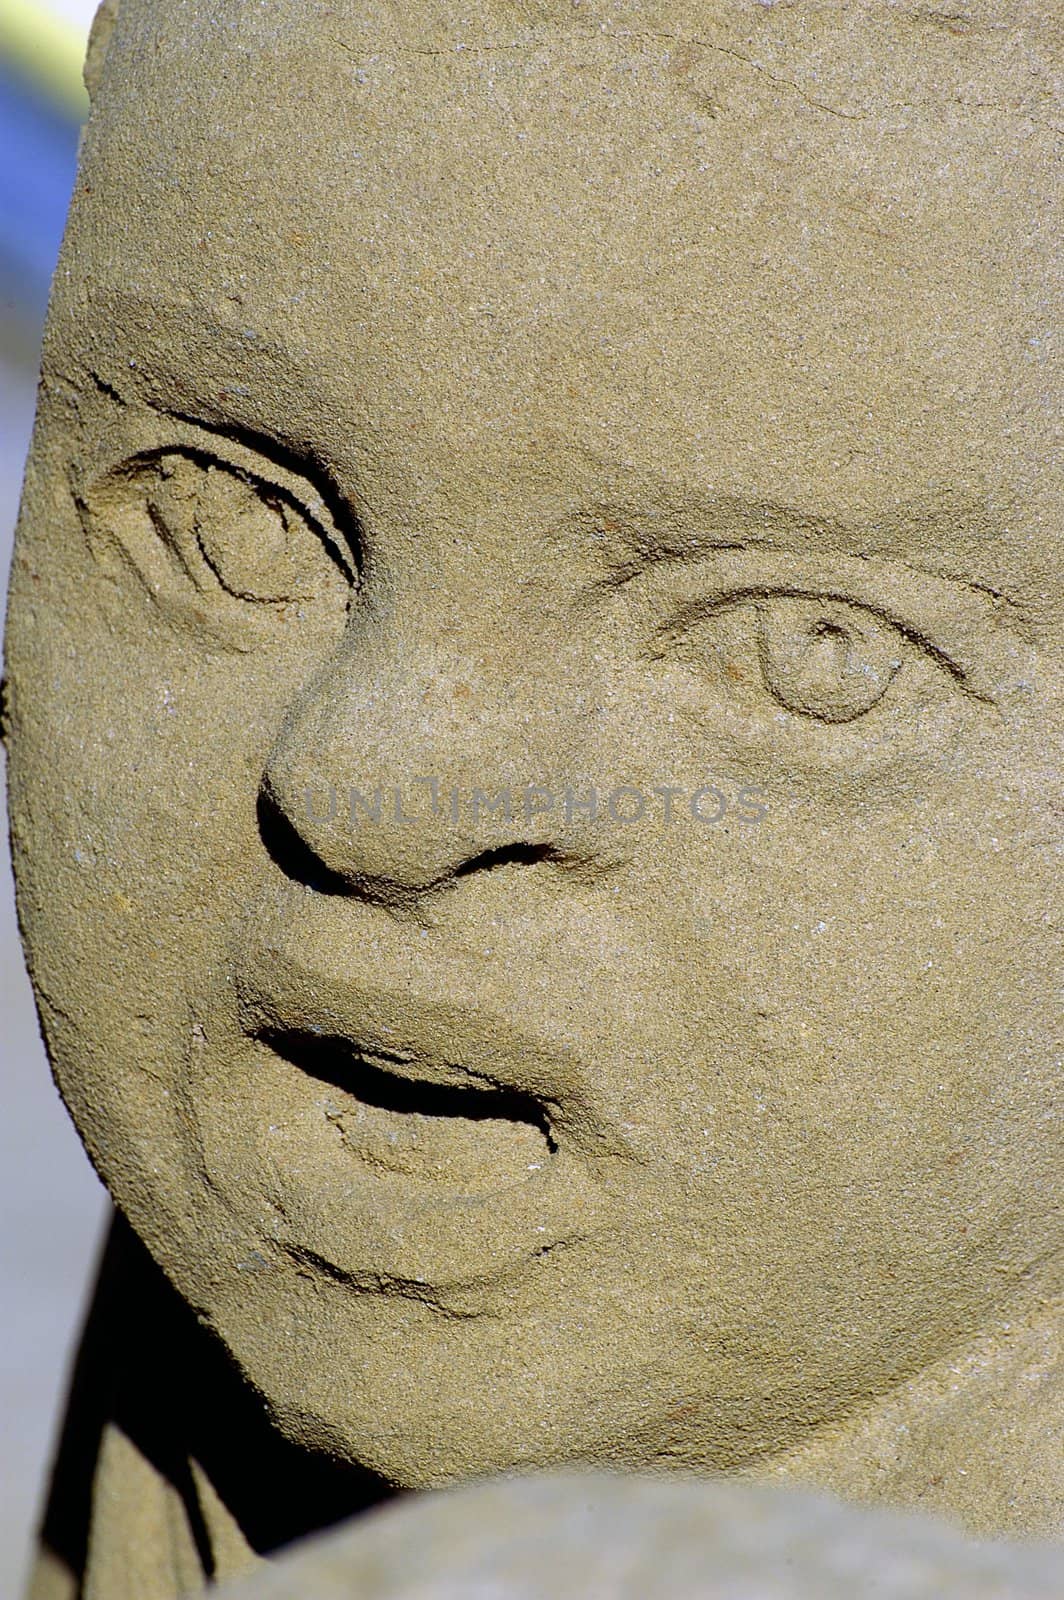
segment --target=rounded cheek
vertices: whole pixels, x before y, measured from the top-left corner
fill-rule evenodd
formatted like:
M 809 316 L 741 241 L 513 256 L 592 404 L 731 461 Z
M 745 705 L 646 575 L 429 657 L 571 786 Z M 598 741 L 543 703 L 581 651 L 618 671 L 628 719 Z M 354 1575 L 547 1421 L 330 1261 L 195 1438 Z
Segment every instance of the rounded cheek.
M 848 827 L 762 831 L 756 872 L 722 841 L 711 885 L 715 908 L 711 935 L 661 963 L 670 991 L 661 1030 L 656 1068 L 630 1102 L 645 1162 L 643 1191 L 631 1205 L 627 1275 L 660 1282 L 674 1273 L 677 1302 L 713 1329 L 721 1348 L 750 1353 L 753 1328 L 761 1362 L 801 1350 L 812 1374 L 829 1350 L 836 1372 L 901 1370 L 958 1336 L 1001 1290 L 1001 1261 L 1033 1262 L 1051 1238 L 1054 1149 L 1044 1135 L 1052 999 L 1033 995 L 1028 973 L 1045 958 L 1044 914 L 1053 890 L 1026 850 L 1010 857 L 977 834 L 974 816 L 957 814 L 938 828 L 933 862 L 914 844 L 911 828 L 880 822 L 873 853 Z M 948 1303 L 939 1292 L 944 1277 L 954 1286 Z
M 690 874 L 691 914 L 685 939 L 672 927 L 660 961 L 672 992 L 664 1014 L 684 1020 L 663 1033 L 659 1078 L 646 1086 L 642 1118 L 668 1132 L 660 1143 L 669 1160 L 697 1172 L 792 1169 L 799 1184 L 860 1189 L 948 1171 L 960 1152 L 999 1146 L 1004 1120 L 1029 1112 L 1012 1087 L 1047 1075 L 1045 1040 L 1053 1024 L 1052 996 L 1031 975 L 1045 968 L 1046 917 L 1052 905 L 1052 882 L 1020 835 L 986 830 L 985 796 L 965 810 L 945 795 L 930 839 L 908 817 L 881 815 L 873 828 L 853 820 L 768 819 L 745 844 L 721 835 L 713 861 L 703 857 L 701 874 L 676 850 L 673 878 Z M 954 1184 L 963 1186 L 967 1172 L 954 1170 Z
M 127 640 L 96 627 L 83 592 L 50 609 L 52 620 L 36 639 L 35 670 L 20 681 L 25 719 L 15 756 L 13 800 L 25 849 L 19 864 L 20 894 L 56 1075 L 84 1138 L 108 1182 L 149 1238 L 171 1217 L 195 1207 L 198 1184 L 178 1102 L 181 1071 L 193 1035 L 195 1001 L 218 986 L 228 927 L 261 851 L 254 812 L 263 763 L 285 703 L 284 687 L 256 661 L 239 657 L 189 663 L 188 645 L 161 630 Z

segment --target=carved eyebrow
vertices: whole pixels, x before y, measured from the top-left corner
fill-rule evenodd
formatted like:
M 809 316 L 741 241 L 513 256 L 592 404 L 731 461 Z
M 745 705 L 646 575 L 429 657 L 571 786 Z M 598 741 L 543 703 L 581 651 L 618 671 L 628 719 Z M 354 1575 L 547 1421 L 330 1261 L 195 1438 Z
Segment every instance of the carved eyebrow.
M 1018 617 L 1027 611 L 990 576 L 998 562 L 988 563 L 988 575 L 972 574 L 980 555 L 1006 553 L 1007 537 L 983 502 L 955 500 L 949 505 L 908 504 L 877 518 L 848 519 L 814 512 L 767 500 L 717 494 L 662 495 L 660 489 L 639 498 L 599 502 L 569 514 L 549 529 L 548 539 L 570 547 L 575 543 L 603 565 L 612 581 L 623 582 L 653 565 L 696 562 L 727 551 L 761 547 L 827 558 L 848 556 L 889 560 L 919 576 L 942 578 L 976 594 L 1015 607 Z
M 75 365 L 88 372 L 94 383 L 122 402 L 138 401 L 165 415 L 193 415 L 200 425 L 218 430 L 237 429 L 262 436 L 289 450 L 317 434 L 323 416 L 335 416 L 336 397 L 323 388 L 306 356 L 287 342 L 284 329 L 257 327 L 235 321 L 214 309 L 199 307 L 195 313 L 163 295 L 151 300 L 135 289 L 96 285 L 71 341 Z M 272 391 L 283 395 L 283 415 L 263 415 L 264 401 Z M 109 331 L 106 342 L 94 337 L 101 320 Z M 268 372 L 272 382 L 262 383 L 262 372 Z M 189 384 L 189 370 L 195 371 L 195 383 Z

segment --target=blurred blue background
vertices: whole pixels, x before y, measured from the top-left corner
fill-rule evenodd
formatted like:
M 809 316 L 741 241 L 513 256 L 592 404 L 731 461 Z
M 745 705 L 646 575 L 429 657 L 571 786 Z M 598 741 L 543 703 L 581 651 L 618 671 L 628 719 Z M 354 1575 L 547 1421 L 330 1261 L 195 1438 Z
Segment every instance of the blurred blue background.
M 69 1360 L 104 1216 L 104 1198 L 51 1084 L 18 942 L 6 850 L 0 870 L 0 1056 L 3 1072 L 4 1114 L 0 1123 L 0 1419 L 0 1597 L 20 1594 Z M 32 426 L 39 345 L 49 286 L 74 177 L 80 123 L 86 107 L 79 72 L 95 0 L 57 0 L 40 5 L 24 0 L 0 0 L 0 584 L 5 588 L 24 460 Z
M 7 317 L 28 332 L 35 331 L 44 314 L 50 280 L 57 253 L 74 173 L 79 130 L 68 106 L 59 105 L 10 61 L 0 58 L 0 297 Z

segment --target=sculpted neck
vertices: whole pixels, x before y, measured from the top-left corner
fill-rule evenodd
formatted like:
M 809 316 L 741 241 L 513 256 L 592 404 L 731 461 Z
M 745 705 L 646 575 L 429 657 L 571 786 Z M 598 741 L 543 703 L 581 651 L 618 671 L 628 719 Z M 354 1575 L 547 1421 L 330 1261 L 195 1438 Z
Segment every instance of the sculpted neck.
M 1064 1528 L 1064 1366 L 1061 1347 L 1064 1318 L 1060 1297 L 1031 1304 L 1011 1318 L 1002 1318 L 966 1348 L 939 1361 L 880 1400 L 758 1466 L 745 1469 L 743 1477 L 816 1485 L 849 1500 L 907 1506 L 941 1515 L 980 1535 L 1060 1539 Z

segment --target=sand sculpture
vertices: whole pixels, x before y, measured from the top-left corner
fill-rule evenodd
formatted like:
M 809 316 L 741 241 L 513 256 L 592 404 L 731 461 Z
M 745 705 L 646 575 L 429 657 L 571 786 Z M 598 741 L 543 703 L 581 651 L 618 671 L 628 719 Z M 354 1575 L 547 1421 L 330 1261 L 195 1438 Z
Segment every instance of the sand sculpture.
M 1059 973 L 1062 490 L 1054 473 L 1053 68 L 1061 22 L 1051 4 L 491 2 L 487 5 L 127 0 L 105 12 L 90 58 L 95 99 L 53 300 L 13 575 L 7 694 L 13 839 L 28 956 L 57 1082 L 121 1215 L 88 1332 L 45 1535 L 39 1590 L 149 1599 L 241 1572 L 261 1552 L 401 1487 L 569 1464 L 805 1482 L 856 1499 L 937 1510 L 977 1531 L 1055 1535 L 1061 1527 Z

